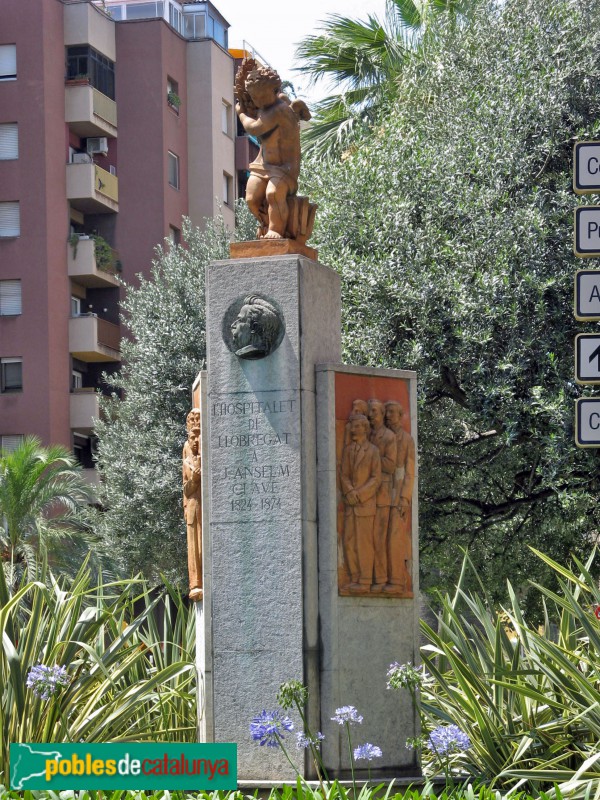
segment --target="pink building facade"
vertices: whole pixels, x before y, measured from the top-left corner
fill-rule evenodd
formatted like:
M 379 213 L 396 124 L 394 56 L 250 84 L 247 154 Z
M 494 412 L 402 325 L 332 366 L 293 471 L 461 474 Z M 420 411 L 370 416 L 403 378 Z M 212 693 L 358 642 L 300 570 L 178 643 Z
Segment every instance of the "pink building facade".
M 87 0 L 2 0 L 0 7 L 0 448 L 13 449 L 24 435 L 35 434 L 46 444 L 60 443 L 72 448 L 93 479 L 93 418 L 98 416 L 98 388 L 102 389 L 101 373 L 120 367 L 119 299 L 122 291 L 118 278 L 134 284 L 138 273 L 149 275 L 154 248 L 167 237 L 178 241 L 184 215 L 200 226 L 205 218 L 221 213 L 230 229 L 234 226 L 235 172 L 235 131 L 232 117 L 234 60 L 226 48 L 227 23 L 209 2 L 194 3 L 191 36 L 181 5 L 170 3 L 182 16 L 169 15 L 170 4 L 121 1 L 111 15 Z M 200 11 L 213 21 L 213 35 L 195 36 Z M 128 18 L 125 8 L 136 6 Z

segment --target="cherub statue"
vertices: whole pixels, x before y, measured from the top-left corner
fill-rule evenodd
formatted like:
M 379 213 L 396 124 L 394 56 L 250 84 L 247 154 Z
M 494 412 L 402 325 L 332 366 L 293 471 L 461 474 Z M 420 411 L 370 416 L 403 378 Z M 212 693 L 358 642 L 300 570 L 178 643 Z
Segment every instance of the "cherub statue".
M 235 89 L 237 98 L 236 111 L 247 133 L 257 137 L 260 142 L 260 149 L 257 159 L 249 165 L 250 175 L 246 190 L 246 203 L 261 225 L 257 237 L 271 239 L 291 238 L 305 241 L 312 230 L 316 206 L 309 204 L 308 198 L 296 198 L 301 157 L 299 121 L 310 119 L 310 113 L 304 101 L 297 99 L 292 101 L 282 90 L 282 82 L 278 73 L 269 67 L 259 66 L 254 59 L 246 58 L 238 70 Z M 304 201 L 305 208 L 300 207 L 295 199 Z

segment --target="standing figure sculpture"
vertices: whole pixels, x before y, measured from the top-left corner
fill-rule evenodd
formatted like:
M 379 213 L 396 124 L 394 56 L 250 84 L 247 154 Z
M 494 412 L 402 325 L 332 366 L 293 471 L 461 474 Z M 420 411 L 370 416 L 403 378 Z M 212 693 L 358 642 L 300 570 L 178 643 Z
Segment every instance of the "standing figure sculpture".
M 354 414 L 349 418 L 351 441 L 344 449 L 343 453 L 340 480 L 345 506 L 343 541 L 344 554 L 351 582 L 347 588 L 353 593 L 369 594 L 371 587 L 375 555 L 374 526 L 376 511 L 376 497 L 381 481 L 381 462 L 378 448 L 370 443 L 368 439 L 370 424 L 367 418 L 360 414 Z
M 258 238 L 274 239 L 291 238 L 304 243 L 312 231 L 316 207 L 308 203 L 308 198 L 296 198 L 301 159 L 299 121 L 310 119 L 310 113 L 305 103 L 300 100 L 291 101 L 281 90 L 282 82 L 277 72 L 270 68 L 258 65 L 254 59 L 248 58 L 243 61 L 236 76 L 236 111 L 246 132 L 260 140 L 260 150 L 257 159 L 249 165 L 250 175 L 246 190 L 246 201 L 251 212 L 260 223 Z
M 388 560 L 387 556 L 388 546 L 388 531 L 390 512 L 392 501 L 392 482 L 396 468 L 397 446 L 395 433 L 384 425 L 385 407 L 381 400 L 373 399 L 368 402 L 371 431 L 370 442 L 379 449 L 381 460 L 382 481 L 376 496 L 376 511 L 374 541 L 375 552 L 373 593 L 382 592 L 388 581 Z
M 182 455 L 183 467 L 183 507 L 187 530 L 188 571 L 189 577 L 190 599 L 194 601 L 203 600 L 202 577 L 202 515 L 201 482 L 200 429 L 200 409 L 193 409 L 189 413 L 186 420 L 188 439 L 184 446 Z
M 387 556 L 388 560 L 388 582 L 384 588 L 386 593 L 404 593 L 412 591 L 410 572 L 410 561 L 412 556 L 411 541 L 411 520 L 410 516 L 415 470 L 415 447 L 413 437 L 402 427 L 403 408 L 400 402 L 393 400 L 386 403 L 385 419 L 387 427 L 394 432 L 397 442 L 396 468 L 393 477 L 392 502 L 389 523 Z

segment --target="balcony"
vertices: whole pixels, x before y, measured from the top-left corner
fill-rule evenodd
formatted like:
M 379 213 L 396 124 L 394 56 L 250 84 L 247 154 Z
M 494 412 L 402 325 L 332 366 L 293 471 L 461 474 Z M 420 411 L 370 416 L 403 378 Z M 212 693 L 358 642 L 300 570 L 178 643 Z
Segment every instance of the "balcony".
M 88 84 L 79 85 L 67 83 L 65 87 L 65 107 L 66 121 L 73 132 L 81 137 L 117 137 L 117 106 L 115 102 Z
M 71 163 L 66 166 L 67 192 L 67 198 L 73 207 L 85 214 L 112 213 L 118 212 L 118 178 L 94 163 Z
M 116 262 L 117 263 L 116 253 L 114 250 L 112 264 L 99 267 L 96 257 L 96 244 L 93 238 L 84 239 L 80 238 L 74 247 L 70 242 L 67 247 L 68 251 L 67 259 L 68 267 L 68 275 L 80 285 L 91 288 L 111 288 L 120 286 L 117 276 Z
M 121 361 L 120 348 L 120 327 L 92 314 L 73 317 L 69 321 L 69 350 L 74 357 L 87 362 L 117 362 Z
M 93 388 L 74 390 L 70 396 L 70 428 L 79 432 L 89 435 L 93 428 L 93 419 L 98 419 L 100 415 L 99 408 L 99 398 L 97 393 Z

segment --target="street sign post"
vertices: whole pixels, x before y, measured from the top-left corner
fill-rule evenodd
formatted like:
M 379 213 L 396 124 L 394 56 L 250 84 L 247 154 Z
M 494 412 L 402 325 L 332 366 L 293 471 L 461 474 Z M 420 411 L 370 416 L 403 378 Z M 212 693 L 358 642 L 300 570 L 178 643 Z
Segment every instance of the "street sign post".
M 600 335 L 590 334 L 577 334 L 575 341 L 575 368 L 576 382 L 582 384 L 600 384 Z
M 596 257 L 600 257 L 600 206 L 582 206 L 575 209 L 575 231 L 574 252 L 576 256 L 584 258 Z
M 574 192 L 581 195 L 586 194 L 600 192 L 600 142 L 597 141 L 579 142 L 574 145 L 574 161 L 573 184 Z
M 581 398 L 576 401 L 575 425 L 576 433 L 576 445 L 581 448 L 585 448 L 600 447 L 600 398 Z
M 574 299 L 574 316 L 579 321 L 596 321 L 600 320 L 600 270 L 578 270 L 575 276 Z

